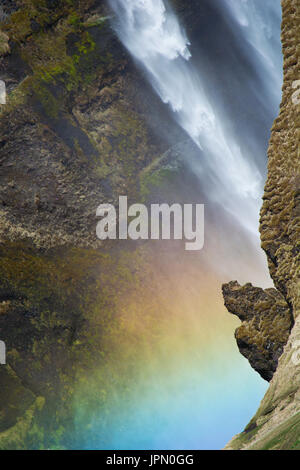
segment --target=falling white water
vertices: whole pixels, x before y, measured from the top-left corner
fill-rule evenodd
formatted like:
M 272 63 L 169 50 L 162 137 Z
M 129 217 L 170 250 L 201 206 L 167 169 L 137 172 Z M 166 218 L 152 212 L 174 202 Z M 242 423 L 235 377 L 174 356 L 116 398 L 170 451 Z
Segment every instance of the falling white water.
M 258 169 L 249 157 L 242 154 L 238 145 L 231 136 L 226 134 L 222 121 L 206 95 L 201 79 L 201 74 L 193 66 L 189 49 L 190 43 L 171 8 L 162 0 L 110 0 L 110 4 L 116 15 L 117 19 L 114 26 L 119 37 L 127 49 L 146 71 L 152 85 L 164 103 L 168 103 L 175 114 L 177 121 L 202 151 L 203 167 L 205 159 L 205 175 L 201 174 L 201 160 L 196 171 L 205 187 L 207 178 L 211 182 L 205 190 L 209 199 L 220 204 L 238 219 L 239 223 L 253 234 L 257 234 L 258 217 L 262 191 L 262 177 Z M 236 11 L 240 23 L 246 26 L 247 22 L 242 9 Z
M 282 77 L 280 72 L 282 68 L 281 59 L 278 53 L 278 49 L 280 41 L 280 37 L 273 38 L 273 34 L 274 20 L 281 17 L 281 6 L 279 1 L 269 0 L 261 1 L 258 8 L 256 0 L 222 0 L 219 5 L 230 10 L 233 16 L 237 21 L 247 32 L 246 36 L 249 43 L 256 50 L 258 58 L 262 62 L 265 76 L 269 76 L 269 81 L 272 85 L 271 90 L 277 95 L 277 99 L 280 99 L 280 94 Z M 277 43 L 277 47 L 274 47 L 274 39 Z
M 197 54 L 203 40 L 203 49 L 196 58 L 191 56 L 192 45 L 166 0 L 108 0 L 115 13 L 113 26 L 120 39 L 141 68 L 146 72 L 149 81 L 161 100 L 169 106 L 173 116 L 198 147 L 194 153 L 190 151 L 190 139 L 176 146 L 190 159 L 191 168 L 198 177 L 201 197 L 204 197 L 212 217 L 207 219 L 207 240 L 205 249 L 196 256 L 185 258 L 169 255 L 168 250 L 153 259 L 153 264 L 162 275 L 166 303 L 161 308 L 163 320 L 159 325 L 163 330 L 164 346 L 151 349 L 151 358 L 138 370 L 136 384 L 125 392 L 114 390 L 112 404 L 105 409 L 101 405 L 98 410 L 93 408 L 92 419 L 85 431 L 84 439 L 86 447 L 112 449 L 219 449 L 248 422 L 255 411 L 266 386 L 237 351 L 230 325 L 225 333 L 227 319 L 222 303 L 220 283 L 237 278 L 241 284 L 249 281 L 270 288 L 270 280 L 258 248 L 253 251 L 253 241 L 259 243 L 257 225 L 265 162 L 266 139 L 280 99 L 281 64 L 277 66 L 280 60 L 280 0 L 203 0 L 196 2 L 201 8 L 199 36 L 195 38 Z M 85 408 L 81 406 L 78 415 L 78 423 L 81 430 L 80 414 L 85 417 Z M 169 291 L 176 300 L 169 304 Z M 224 208 L 232 215 L 226 218 Z M 178 298 L 178 320 L 175 306 Z
M 199 138 L 202 131 L 213 127 L 214 113 L 206 99 L 196 75 L 188 63 L 191 56 L 188 48 L 189 42 L 172 11 L 167 10 L 162 0 L 111 0 L 111 5 L 118 17 L 117 32 L 122 41 L 131 53 L 147 70 L 152 84 L 164 103 L 168 103 L 177 115 L 179 122 L 192 138 L 199 143 Z

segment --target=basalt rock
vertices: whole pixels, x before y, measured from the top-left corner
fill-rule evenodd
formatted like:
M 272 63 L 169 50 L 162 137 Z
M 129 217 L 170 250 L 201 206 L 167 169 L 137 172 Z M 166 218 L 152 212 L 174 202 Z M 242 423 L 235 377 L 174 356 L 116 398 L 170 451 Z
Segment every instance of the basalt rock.
M 267 255 L 270 273 L 276 288 L 289 306 L 294 324 L 272 380 L 269 388 L 256 414 L 243 433 L 237 436 L 227 445 L 226 449 L 300 449 L 300 365 L 299 356 L 300 334 L 300 216 L 299 193 L 300 187 L 299 142 L 300 116 L 299 93 L 300 66 L 299 57 L 300 17 L 300 3 L 296 0 L 282 0 L 283 19 L 282 26 L 282 39 L 284 58 L 284 77 L 283 94 L 280 113 L 273 126 L 268 154 L 268 174 L 261 213 L 260 227 L 262 246 Z M 250 310 L 254 309 L 256 304 L 255 298 L 248 297 L 249 290 L 245 288 L 245 296 L 240 298 L 241 304 L 250 304 Z M 256 339 L 254 335 L 253 345 Z
M 264 289 L 253 287 L 251 283 L 241 286 L 235 281 L 223 285 L 222 289 L 226 307 L 229 312 L 237 316 L 242 321 L 242 325 L 235 331 L 235 337 L 241 354 L 247 358 L 251 366 L 267 381 L 271 380 L 278 364 L 278 360 L 281 355 L 286 344 L 292 327 L 293 322 L 289 306 L 280 292 L 275 289 Z

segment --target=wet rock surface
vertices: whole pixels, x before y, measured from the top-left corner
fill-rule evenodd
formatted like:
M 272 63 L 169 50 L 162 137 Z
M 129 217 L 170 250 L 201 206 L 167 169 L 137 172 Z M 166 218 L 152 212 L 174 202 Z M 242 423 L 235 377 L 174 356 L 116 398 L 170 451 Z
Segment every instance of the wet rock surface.
M 267 381 L 271 380 L 277 367 L 279 359 L 287 342 L 293 323 L 293 321 L 290 309 L 283 296 L 275 289 L 268 289 L 264 290 L 248 284 L 241 286 L 235 281 L 224 285 L 222 289 L 226 307 L 230 313 L 234 314 L 242 321 L 242 325 L 235 331 L 235 337 L 241 354 L 247 358 L 251 366 Z
M 116 244 L 103 246 L 96 236 L 96 208 L 103 203 L 118 203 L 119 195 L 126 195 L 136 203 L 148 195 L 148 187 L 156 187 L 165 176 L 160 164 L 169 148 L 168 135 L 175 142 L 186 139 L 171 120 L 165 106 L 153 93 L 114 34 L 110 26 L 107 1 L 66 2 L 62 0 L 47 0 L 40 2 L 26 0 L 22 2 L 4 2 L 5 17 L 0 18 L 0 79 L 5 81 L 7 90 L 7 104 L 0 108 L 0 338 L 7 345 L 7 365 L 0 368 L 0 449 L 17 449 L 73 447 L 76 438 L 70 441 L 75 384 L 84 383 L 86 371 L 105 366 L 111 354 L 107 338 L 120 334 L 116 319 L 118 304 L 135 284 L 141 254 L 120 249 Z M 169 179 L 176 177 L 176 165 L 171 164 Z M 153 173 L 152 163 L 159 174 Z

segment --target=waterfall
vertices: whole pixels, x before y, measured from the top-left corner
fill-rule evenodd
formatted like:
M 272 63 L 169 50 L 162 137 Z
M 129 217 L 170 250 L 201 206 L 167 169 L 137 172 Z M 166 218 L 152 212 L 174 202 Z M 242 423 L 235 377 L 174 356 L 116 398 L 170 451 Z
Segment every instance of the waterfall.
M 167 2 L 160 0 L 109 0 L 116 17 L 113 25 L 120 39 L 139 65 L 146 71 L 149 81 L 163 102 L 169 105 L 177 121 L 199 148 L 199 161 L 195 169 L 208 199 L 221 204 L 224 209 L 235 216 L 240 224 L 257 237 L 258 218 L 263 182 L 262 174 L 248 155 L 242 154 L 240 147 L 233 137 L 224 127 L 223 120 L 214 104 L 210 100 L 205 91 L 205 85 L 201 77 L 201 70 L 197 71 L 191 60 L 190 43 L 184 30 Z M 223 4 L 227 2 L 227 7 L 240 25 L 247 30 L 249 41 L 261 58 L 266 60 L 268 69 L 274 72 L 274 66 L 269 55 L 270 46 L 264 46 L 266 37 L 270 34 L 270 27 L 265 26 L 255 8 L 253 1 L 226 0 Z M 249 7 L 253 17 L 259 18 L 258 27 L 249 22 L 247 14 Z
M 280 35 L 273 36 L 274 24 L 281 16 L 281 7 L 280 2 L 272 0 L 265 0 L 258 5 L 256 0 L 224 0 L 220 1 L 221 7 L 228 9 L 236 20 L 245 31 L 248 43 L 255 49 L 257 56 L 257 60 L 261 60 L 261 65 L 265 76 L 269 82 L 273 84 L 271 88 L 277 100 L 280 100 L 282 80 L 281 72 L 282 68 L 282 57 L 277 53 L 280 47 Z
M 250 282 L 270 288 L 270 280 L 263 254 L 259 248 L 258 219 L 266 167 L 267 134 L 278 110 L 282 77 L 280 34 L 280 0 L 200 0 L 186 4 L 197 4 L 201 13 L 196 37 L 186 32 L 167 0 L 108 0 L 113 12 L 112 27 L 151 85 L 154 91 L 169 110 L 172 117 L 187 135 L 188 144 L 179 145 L 195 176 L 197 195 L 193 186 L 193 198 L 204 197 L 207 209 L 206 248 L 192 257 L 177 254 L 161 253 L 151 261 L 156 270 L 158 282 L 162 281 L 162 296 L 157 307 L 161 342 L 140 360 L 137 354 L 135 384 L 125 391 L 123 379 L 121 390 L 114 388 L 115 377 L 112 373 L 112 402 L 99 408 L 86 418 L 84 404 L 78 415 L 78 423 L 88 419 L 94 448 L 125 449 L 219 449 L 246 424 L 256 409 L 266 385 L 238 352 L 233 336 L 234 325 L 230 316 L 225 314 L 220 285 L 234 278 L 241 283 Z M 135 322 L 135 308 L 125 305 L 121 310 L 122 323 L 129 326 L 128 338 Z M 142 324 L 147 316 L 147 282 L 137 290 L 144 303 L 138 311 Z M 127 375 L 127 356 L 120 353 L 117 360 L 125 362 Z M 147 320 L 147 336 L 151 333 L 152 323 Z M 86 449 L 92 445 L 87 436 Z

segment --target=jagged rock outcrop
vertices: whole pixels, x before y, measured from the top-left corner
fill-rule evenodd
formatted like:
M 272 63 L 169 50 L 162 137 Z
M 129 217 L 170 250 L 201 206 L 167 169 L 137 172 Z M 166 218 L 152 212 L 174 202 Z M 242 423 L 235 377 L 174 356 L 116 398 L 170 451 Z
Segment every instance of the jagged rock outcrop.
M 223 294 L 225 301 L 225 305 L 229 312 L 237 316 L 242 321 L 242 325 L 235 331 L 235 337 L 241 354 L 247 358 L 251 366 L 267 381 L 271 380 L 278 364 L 278 360 L 281 355 L 286 344 L 293 324 L 289 306 L 280 292 L 272 288 L 264 290 L 260 288 L 254 287 L 250 283 L 243 286 L 234 281 L 230 283 L 222 286 Z
M 267 254 L 270 272 L 276 288 L 284 297 L 290 308 L 295 323 L 268 390 L 256 414 L 243 433 L 233 439 L 226 448 L 231 449 L 300 449 L 300 362 L 299 358 L 300 342 L 300 259 L 299 247 L 300 243 L 300 165 L 299 143 L 300 129 L 300 108 L 297 89 L 300 77 L 299 46 L 300 22 L 300 5 L 298 0 L 282 0 L 283 19 L 282 26 L 282 39 L 284 58 L 284 76 L 283 95 L 279 116 L 274 123 L 268 153 L 268 176 L 265 189 L 260 226 L 262 246 Z

